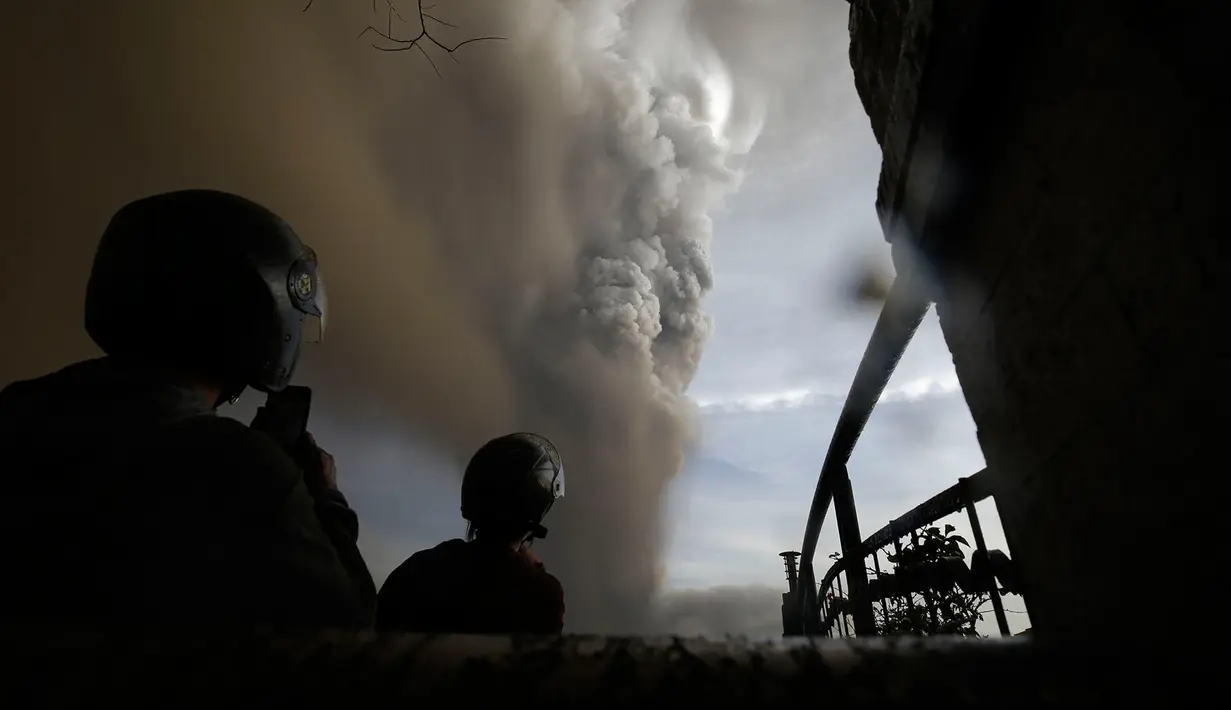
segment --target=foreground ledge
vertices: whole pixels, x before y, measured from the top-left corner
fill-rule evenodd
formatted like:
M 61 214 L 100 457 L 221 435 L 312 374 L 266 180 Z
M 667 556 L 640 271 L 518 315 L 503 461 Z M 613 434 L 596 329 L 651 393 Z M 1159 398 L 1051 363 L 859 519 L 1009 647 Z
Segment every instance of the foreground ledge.
M 748 708 L 943 703 L 1028 706 L 1165 698 L 1169 702 L 1208 693 L 1211 676 L 1203 676 L 1201 657 L 1212 657 L 1206 649 L 1160 644 L 1138 648 L 1115 643 L 1047 647 L 1028 637 L 988 640 L 793 640 L 764 643 L 571 636 L 547 639 L 325 633 L 312 636 L 277 636 L 192 632 L 163 637 L 8 630 L 0 705 L 7 707 L 327 707 L 335 710 L 372 707 L 636 707 L 646 709 L 668 703 Z

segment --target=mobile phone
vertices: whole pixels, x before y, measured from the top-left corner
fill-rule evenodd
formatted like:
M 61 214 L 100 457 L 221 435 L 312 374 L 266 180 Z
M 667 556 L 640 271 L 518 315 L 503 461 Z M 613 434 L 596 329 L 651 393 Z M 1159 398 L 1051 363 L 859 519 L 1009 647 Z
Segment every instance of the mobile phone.
M 307 429 L 311 405 L 312 393 L 310 388 L 302 386 L 289 386 L 278 392 L 269 393 L 265 405 L 258 408 L 251 425 L 253 429 L 260 431 L 271 438 L 289 454 L 293 454 Z

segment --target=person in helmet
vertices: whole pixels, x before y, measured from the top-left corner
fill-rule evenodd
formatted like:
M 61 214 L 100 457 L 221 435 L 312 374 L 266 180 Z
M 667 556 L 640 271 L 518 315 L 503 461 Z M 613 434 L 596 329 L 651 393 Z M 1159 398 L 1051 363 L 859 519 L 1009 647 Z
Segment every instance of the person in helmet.
M 429 633 L 513 634 L 554 634 L 562 632 L 565 606 L 562 585 L 530 553 L 531 540 L 547 536 L 542 521 L 552 506 L 564 493 L 564 471 L 557 448 L 544 437 L 527 433 L 516 433 L 496 438 L 480 448 L 468 463 L 462 483 L 461 512 L 468 523 L 466 540 L 454 539 L 415 554 L 392 572 L 380 590 L 377 611 L 377 630 Z
M 215 190 L 186 190 L 145 197 L 122 207 L 108 223 L 97 250 L 86 292 L 85 329 L 105 355 L 36 379 L 13 383 L 0 391 L 0 460 L 4 473 L 2 530 L 6 544 L 3 614 L 31 621 L 90 625 L 253 624 L 281 627 L 367 627 L 374 619 L 375 587 L 356 545 L 357 518 L 337 488 L 334 461 L 306 435 L 292 457 L 269 437 L 215 411 L 249 387 L 269 394 L 286 388 L 296 368 L 302 343 L 320 338 L 326 319 L 325 293 L 315 254 L 280 217 L 250 200 Z

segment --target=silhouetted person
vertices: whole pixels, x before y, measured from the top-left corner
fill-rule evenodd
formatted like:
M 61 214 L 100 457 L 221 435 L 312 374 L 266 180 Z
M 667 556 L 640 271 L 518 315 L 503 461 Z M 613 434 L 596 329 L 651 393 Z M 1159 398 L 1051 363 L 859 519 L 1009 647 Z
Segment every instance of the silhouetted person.
M 554 634 L 562 632 L 565 607 L 562 585 L 529 552 L 531 540 L 547 536 L 542 522 L 553 503 L 564 495 L 564 470 L 555 445 L 539 435 L 520 433 L 493 439 L 478 450 L 467 466 L 462 485 L 462 513 L 468 524 L 467 540 L 453 539 L 413 555 L 390 574 L 379 593 L 377 629 L 429 633 L 515 634 Z
M 288 386 L 302 346 L 323 332 L 326 304 L 315 255 L 279 217 L 251 201 L 218 191 L 193 190 L 156 195 L 130 203 L 113 216 L 97 249 L 86 297 L 84 326 L 107 356 L 72 365 L 50 375 L 9 385 L 0 394 L 0 462 L 4 475 L 0 526 L 5 544 L 1 613 L 12 620 L 80 625 L 257 624 L 284 627 L 364 627 L 374 619 L 375 587 L 357 548 L 358 520 L 336 487 L 333 460 L 306 435 L 294 459 L 266 436 L 235 420 L 216 415 L 216 408 L 250 387 L 274 393 Z

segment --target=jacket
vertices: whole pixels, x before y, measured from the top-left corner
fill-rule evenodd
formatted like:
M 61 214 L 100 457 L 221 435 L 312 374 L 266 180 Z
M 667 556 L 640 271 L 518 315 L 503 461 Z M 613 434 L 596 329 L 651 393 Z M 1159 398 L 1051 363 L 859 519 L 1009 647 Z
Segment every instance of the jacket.
M 6 541 L 7 578 L 0 596 L 0 614 L 16 620 L 92 625 L 238 624 L 280 627 L 367 627 L 374 617 L 375 588 L 357 547 L 358 520 L 340 493 L 310 493 L 297 466 L 271 439 L 238 421 L 217 415 L 201 394 L 170 384 L 147 371 L 103 358 L 80 363 L 37 379 L 14 383 L 0 391 L 1 539 Z
M 565 609 L 563 589 L 558 580 L 546 571 L 542 564 L 508 547 L 454 539 L 413 555 L 390 574 L 379 592 L 377 630 L 429 633 L 494 634 L 557 634 L 562 631 Z

